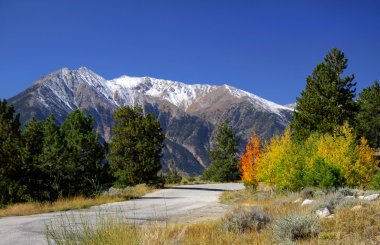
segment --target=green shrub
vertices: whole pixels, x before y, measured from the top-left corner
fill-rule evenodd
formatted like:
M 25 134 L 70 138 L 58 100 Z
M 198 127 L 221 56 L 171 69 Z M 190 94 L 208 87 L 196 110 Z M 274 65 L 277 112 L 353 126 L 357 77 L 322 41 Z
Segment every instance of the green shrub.
M 273 226 L 273 230 L 275 238 L 279 241 L 293 241 L 301 239 L 315 237 L 321 232 L 321 228 L 319 220 L 316 216 L 314 216 L 307 214 L 293 214 L 283 218 L 281 218 L 275 221 Z
M 192 176 L 190 176 L 186 179 L 191 183 L 191 182 L 195 182 L 196 180 L 196 178 Z
M 314 160 L 313 164 L 312 169 L 306 172 L 305 177 L 305 181 L 307 186 L 314 186 L 326 190 L 344 185 L 344 179 L 342 174 L 340 168 L 333 165 L 329 164 L 323 159 L 318 157 Z
M 159 189 L 164 187 L 165 183 L 165 177 L 163 176 L 156 176 L 156 177 L 151 179 L 151 180 L 148 181 L 147 185 L 151 187 Z
M 373 178 L 371 184 L 372 188 L 376 189 L 380 189 L 380 171 L 376 173 Z
M 349 188 L 342 188 L 337 191 L 342 194 L 344 196 L 354 196 L 354 191 L 353 191 Z
M 323 197 L 327 194 L 325 192 L 321 190 L 318 190 L 314 192 L 314 197 L 318 198 Z
M 317 209 L 327 208 L 330 212 L 333 212 L 336 207 L 342 202 L 346 200 L 342 193 L 338 192 L 334 192 L 325 196 L 325 198 L 317 205 Z
M 356 205 L 362 204 L 362 201 L 359 199 L 354 198 L 350 199 L 345 198 L 339 202 L 335 207 L 336 211 L 338 209 L 349 207 L 352 207 Z
M 181 183 L 182 179 L 183 178 L 179 175 L 178 171 L 174 170 L 173 171 L 169 171 L 165 176 L 164 179 L 165 177 L 165 183 L 168 184 L 177 184 Z
M 239 207 L 232 212 L 226 215 L 223 220 L 223 226 L 226 230 L 239 233 L 242 233 L 246 231 L 256 229 L 254 230 L 259 230 L 265 227 L 267 223 L 269 223 L 270 219 L 268 214 L 257 207 Z

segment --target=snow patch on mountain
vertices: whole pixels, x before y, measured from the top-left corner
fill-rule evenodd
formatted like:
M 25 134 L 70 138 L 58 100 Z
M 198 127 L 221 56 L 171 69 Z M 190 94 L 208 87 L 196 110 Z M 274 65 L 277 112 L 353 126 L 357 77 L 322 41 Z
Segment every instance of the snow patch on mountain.
M 289 108 L 275 103 L 262 98 L 258 96 L 248 92 L 232 87 L 228 85 L 224 85 L 233 95 L 239 98 L 243 97 L 247 97 L 251 99 L 251 103 L 257 104 L 262 107 L 268 111 L 272 112 L 279 115 L 281 114 L 281 110 L 289 110 Z
M 42 84 L 52 91 L 54 95 L 58 97 L 62 102 L 72 109 L 72 105 L 67 102 L 72 100 L 70 99 L 73 86 L 72 81 L 79 80 L 87 84 L 95 89 L 99 95 L 104 97 L 112 104 L 118 107 L 126 105 L 134 105 L 143 101 L 142 96 L 149 96 L 165 100 L 186 111 L 194 102 L 221 87 L 220 86 L 201 84 L 194 84 L 190 85 L 181 82 L 147 77 L 132 77 L 125 75 L 111 80 L 107 80 L 85 67 L 80 67 L 79 69 L 71 71 L 67 68 L 63 68 L 59 71 L 51 74 L 46 77 L 50 81 Z M 290 108 L 271 102 L 253 94 L 228 85 L 223 85 L 230 94 L 238 99 L 246 96 L 252 104 L 262 107 L 266 111 L 280 115 L 282 110 L 291 110 Z
M 122 97 L 136 97 L 137 93 L 159 98 L 167 101 L 181 108 L 186 111 L 196 100 L 208 94 L 219 87 L 205 84 L 195 84 L 191 85 L 180 82 L 147 77 L 130 77 L 125 75 L 109 81 L 106 84 L 113 94 L 123 95 Z M 269 112 L 275 113 L 281 115 L 280 110 L 289 110 L 289 108 L 282 106 L 242 90 L 226 85 L 223 86 L 234 96 L 238 98 L 244 97 L 248 97 L 252 103 L 259 105 Z

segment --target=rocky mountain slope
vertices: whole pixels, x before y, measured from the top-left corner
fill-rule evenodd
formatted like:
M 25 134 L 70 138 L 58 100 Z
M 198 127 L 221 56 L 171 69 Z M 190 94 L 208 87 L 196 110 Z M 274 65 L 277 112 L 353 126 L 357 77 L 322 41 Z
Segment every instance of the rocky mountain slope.
M 192 175 L 200 174 L 210 161 L 207 155 L 218 126 L 223 120 L 228 120 L 240 139 L 241 150 L 254 130 L 264 138 L 268 138 L 283 131 L 291 118 L 292 109 L 271 102 L 252 94 L 227 85 L 220 86 L 200 85 L 202 84 L 189 85 L 184 83 L 146 77 L 132 77 L 124 76 L 111 80 L 107 80 L 84 67 L 74 70 L 64 68 L 48 75 L 35 82 L 31 87 L 14 97 L 9 99 L 9 103 L 14 105 L 17 112 L 21 113 L 21 120 L 23 124 L 33 116 L 39 119 L 44 119 L 51 114 L 55 115 L 57 122 L 61 123 L 70 112 L 75 109 L 81 109 L 94 117 L 96 129 L 106 141 L 110 141 L 112 134 L 112 111 L 122 106 L 142 105 L 145 111 L 156 114 L 167 137 L 164 151 L 163 164 L 165 172 L 169 161 L 172 161 L 183 171 Z

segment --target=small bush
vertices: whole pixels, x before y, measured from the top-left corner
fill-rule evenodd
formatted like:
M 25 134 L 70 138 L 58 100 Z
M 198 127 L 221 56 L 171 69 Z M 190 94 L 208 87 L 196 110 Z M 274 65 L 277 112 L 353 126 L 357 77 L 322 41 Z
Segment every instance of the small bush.
M 242 208 L 244 207 L 239 207 L 232 212 L 226 215 L 223 221 L 223 226 L 226 230 L 239 233 L 242 233 L 246 231 L 256 229 L 254 230 L 259 230 L 265 227 L 270 220 L 269 215 L 265 212 L 261 211 L 258 207 L 252 207 L 248 208 L 248 207 Z
M 182 185 L 186 185 L 190 183 L 189 182 L 187 179 L 182 179 L 181 183 Z
M 319 221 L 319 220 L 316 216 L 308 215 L 293 214 L 275 221 L 273 226 L 273 230 L 275 238 L 280 241 L 288 240 L 293 241 L 301 239 L 314 237 L 318 235 L 321 231 L 321 227 Z
M 302 198 L 307 199 L 309 199 L 313 197 L 313 190 L 309 188 L 304 188 L 306 189 L 302 190 L 301 194 Z
M 182 176 L 180 174 L 178 169 L 173 162 L 170 162 L 168 166 L 169 167 L 169 171 L 164 177 L 165 183 L 168 184 L 177 184 L 181 183 L 182 179 Z
M 255 192 L 253 195 L 253 199 L 259 201 L 267 199 L 269 196 L 270 198 L 270 193 L 266 192 Z
M 177 171 L 171 171 L 167 173 L 165 177 L 165 183 L 168 184 L 177 184 L 181 183 L 182 178 L 178 173 Z
M 361 200 L 357 199 L 347 199 L 345 198 L 339 202 L 335 207 L 336 211 L 338 209 L 349 207 L 352 207 L 356 205 L 358 205 L 362 203 Z
M 333 165 L 327 163 L 324 159 L 320 158 L 316 158 L 314 161 L 312 169 L 306 173 L 305 178 L 306 184 L 309 186 L 315 186 L 325 190 L 332 189 L 330 188 L 341 186 L 344 184 L 344 179 L 340 169 L 337 167 Z
M 347 188 L 342 188 L 338 190 L 339 192 L 340 193 L 344 196 L 353 196 L 354 194 L 354 193 L 351 189 Z
M 373 178 L 371 184 L 372 188 L 376 189 L 380 189 L 380 171 L 376 173 Z
M 325 192 L 321 190 L 318 190 L 314 192 L 314 196 L 317 198 L 319 198 L 324 196 L 327 194 Z
M 333 212 L 336 207 L 343 201 L 345 200 L 344 196 L 339 192 L 335 192 L 327 195 L 326 196 L 322 202 L 320 202 L 317 208 L 317 209 L 326 208 L 331 212 Z
M 165 177 L 163 176 L 158 176 L 148 182 L 147 185 L 151 187 L 159 189 L 164 187 L 165 183 Z
M 192 176 L 190 176 L 186 179 L 191 183 L 196 181 L 196 178 Z

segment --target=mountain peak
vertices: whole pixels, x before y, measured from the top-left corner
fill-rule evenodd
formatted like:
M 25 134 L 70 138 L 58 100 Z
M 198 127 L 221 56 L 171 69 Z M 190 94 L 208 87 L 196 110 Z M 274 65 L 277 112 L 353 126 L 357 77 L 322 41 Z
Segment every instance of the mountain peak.
M 67 67 L 63 67 L 49 74 L 42 77 L 34 83 L 37 84 L 42 84 L 51 79 L 55 77 L 62 76 L 62 77 L 66 76 L 71 73 L 71 70 L 68 68 Z
M 90 76 L 95 77 L 100 77 L 100 76 L 88 68 L 83 66 L 82 66 L 77 69 L 73 71 L 80 75 Z
M 88 68 L 84 66 L 80 66 L 82 67 L 79 67 L 76 71 L 80 73 L 95 73 L 93 71 Z
M 228 85 L 221 86 L 202 84 L 186 84 L 181 82 L 147 77 L 139 77 L 123 76 L 110 80 L 101 77 L 85 67 L 80 67 L 74 71 L 64 67 L 52 73 L 39 80 L 39 86 L 34 86 L 9 100 L 10 104 L 14 105 L 18 113 L 21 113 L 21 120 L 23 124 L 33 116 L 42 121 L 54 112 L 58 123 L 62 123 L 72 110 L 79 109 L 93 116 L 95 127 L 105 140 L 110 140 L 112 136 L 113 112 L 117 107 L 140 105 L 144 107 L 144 111 L 154 113 L 159 120 L 167 137 L 163 162 L 165 171 L 166 167 L 165 163 L 172 161 L 182 170 L 191 174 L 200 174 L 210 161 L 207 154 L 219 124 L 225 120 L 229 120 L 241 141 L 241 150 L 245 145 L 254 129 L 265 140 L 283 131 L 292 116 L 292 110 L 263 99 L 255 95 Z
M 215 100 L 215 93 L 219 93 L 221 87 L 229 94 L 233 100 L 239 99 L 248 101 L 257 107 L 269 112 L 281 115 L 283 110 L 292 110 L 292 109 L 272 102 L 250 93 L 225 84 L 221 86 L 202 84 L 186 84 L 181 82 L 147 77 L 134 77 L 126 75 L 110 80 L 105 79 L 86 67 L 82 66 L 75 70 L 70 70 L 67 68 L 63 68 L 56 72 L 49 75 L 41 80 L 42 82 L 52 80 L 61 83 L 70 83 L 74 80 L 78 82 L 83 82 L 94 88 L 114 105 L 127 105 L 131 103 L 142 96 L 148 96 L 167 101 L 185 111 L 198 101 L 210 97 L 211 101 Z M 61 92 L 57 91 L 57 94 Z
M 65 74 L 70 72 L 70 69 L 66 67 L 64 67 L 58 70 L 58 71 Z

